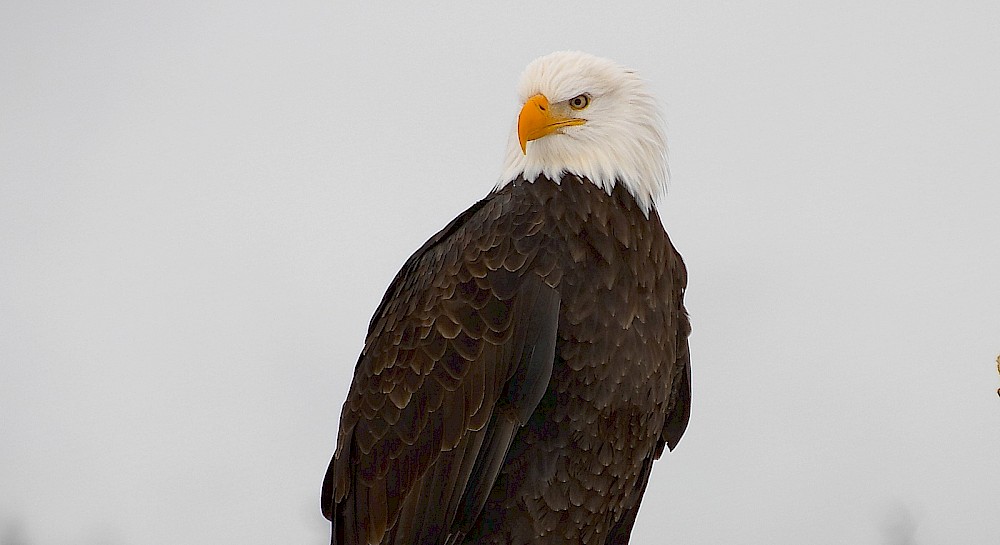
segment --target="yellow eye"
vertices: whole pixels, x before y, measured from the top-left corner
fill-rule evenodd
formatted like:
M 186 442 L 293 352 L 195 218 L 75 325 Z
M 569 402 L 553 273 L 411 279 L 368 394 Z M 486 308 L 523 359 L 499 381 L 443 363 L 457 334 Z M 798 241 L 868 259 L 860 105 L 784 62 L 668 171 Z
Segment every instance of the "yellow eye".
M 588 107 L 590 102 L 590 97 L 585 94 L 581 94 L 569 100 L 569 106 L 574 110 L 582 110 Z

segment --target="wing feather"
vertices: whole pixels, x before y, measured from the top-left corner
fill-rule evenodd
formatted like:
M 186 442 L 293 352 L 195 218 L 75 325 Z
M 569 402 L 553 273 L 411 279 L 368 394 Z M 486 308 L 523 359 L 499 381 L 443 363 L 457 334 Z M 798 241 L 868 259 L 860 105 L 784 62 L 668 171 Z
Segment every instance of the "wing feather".
M 691 378 L 690 355 L 688 339 L 691 331 L 690 321 L 682 305 L 676 305 L 672 318 L 676 325 L 673 329 L 676 335 L 674 355 L 675 359 L 668 410 L 661 439 L 671 451 L 675 448 L 686 430 L 690 418 L 691 402 Z M 679 255 L 675 253 L 671 262 L 673 277 L 673 285 L 678 286 L 677 298 L 682 300 L 684 288 L 687 282 L 686 269 Z M 656 458 L 662 453 L 662 443 L 657 450 Z
M 545 390 L 552 371 L 560 304 L 558 291 L 545 282 L 544 275 L 554 272 L 551 258 L 546 260 L 543 276 L 531 269 L 544 245 L 538 240 L 525 242 L 540 231 L 531 207 L 518 204 L 516 214 L 504 209 L 512 206 L 510 195 L 495 194 L 462 214 L 412 256 L 391 284 L 370 323 L 368 335 L 341 418 L 341 435 L 323 487 L 323 513 L 334 522 L 333 543 L 445 543 L 456 539 L 468 529 L 483 506 L 515 434 L 534 409 Z M 520 239 L 513 243 L 510 236 L 516 231 Z

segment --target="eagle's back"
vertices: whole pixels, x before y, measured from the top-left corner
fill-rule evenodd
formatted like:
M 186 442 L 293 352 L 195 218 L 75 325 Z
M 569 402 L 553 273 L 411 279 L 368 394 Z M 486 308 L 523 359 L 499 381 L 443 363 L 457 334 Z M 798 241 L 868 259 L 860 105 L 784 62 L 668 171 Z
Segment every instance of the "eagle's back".
M 666 444 L 673 448 L 686 426 L 689 412 L 688 322 L 682 302 L 686 279 L 683 262 L 672 246 L 654 210 L 647 217 L 626 190 L 617 186 L 610 194 L 584 179 L 566 175 L 558 184 L 544 178 L 508 184 L 462 214 L 413 255 L 390 286 L 373 319 L 342 416 L 337 452 L 324 483 L 324 511 L 334 520 L 334 543 L 363 543 L 380 536 L 383 543 L 626 543 L 654 459 Z

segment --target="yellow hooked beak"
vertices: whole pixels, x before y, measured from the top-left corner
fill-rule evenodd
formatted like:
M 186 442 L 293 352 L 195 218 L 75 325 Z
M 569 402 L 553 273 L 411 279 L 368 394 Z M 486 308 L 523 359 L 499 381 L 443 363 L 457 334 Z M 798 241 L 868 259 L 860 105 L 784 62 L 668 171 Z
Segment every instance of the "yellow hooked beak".
M 528 141 L 535 140 L 556 132 L 563 127 L 579 125 L 586 123 L 585 119 L 561 116 L 552 112 L 547 98 L 541 94 L 537 94 L 527 100 L 519 115 L 518 122 L 518 134 L 522 153 L 526 154 L 526 145 Z

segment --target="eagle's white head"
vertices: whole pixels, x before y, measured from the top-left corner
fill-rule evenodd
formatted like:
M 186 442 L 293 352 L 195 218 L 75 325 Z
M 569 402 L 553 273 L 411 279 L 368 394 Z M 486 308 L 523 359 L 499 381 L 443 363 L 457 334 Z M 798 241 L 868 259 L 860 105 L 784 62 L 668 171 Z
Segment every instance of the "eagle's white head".
M 499 187 L 506 185 L 521 175 L 531 182 L 541 174 L 558 182 L 564 171 L 588 179 L 610 193 L 616 183 L 624 184 L 647 214 L 654 201 L 665 189 L 667 175 L 666 158 L 666 143 L 661 116 L 654 100 L 636 73 L 611 61 L 580 52 L 563 51 L 541 57 L 528 64 L 517 88 L 522 107 L 517 126 L 510 139 Z

